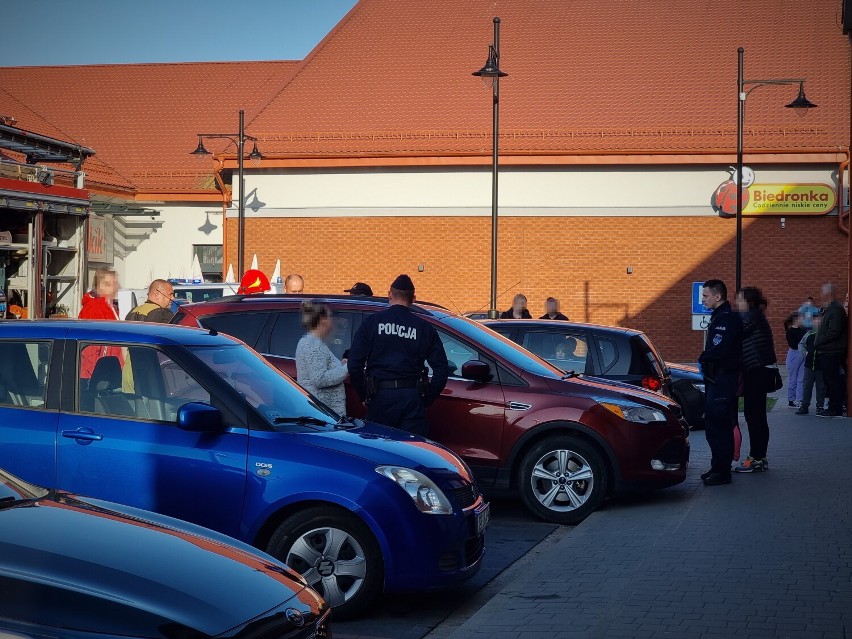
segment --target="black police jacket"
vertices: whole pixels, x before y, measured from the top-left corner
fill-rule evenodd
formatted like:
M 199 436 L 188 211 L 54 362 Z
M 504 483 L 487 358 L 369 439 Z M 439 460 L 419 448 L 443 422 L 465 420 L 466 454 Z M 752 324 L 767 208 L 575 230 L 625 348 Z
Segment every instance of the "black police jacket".
M 707 331 L 705 347 L 698 360 L 705 378 L 712 382 L 718 373 L 733 373 L 741 370 L 742 337 L 742 325 L 738 313 L 733 312 L 729 302 L 727 300 L 713 311 Z
M 353 338 L 348 361 L 348 368 L 351 382 L 363 402 L 367 394 L 365 374 L 378 380 L 415 380 L 421 377 L 426 361 L 432 370 L 432 376 L 424 400 L 427 405 L 438 397 L 446 384 L 449 374 L 449 365 L 443 345 L 435 328 L 428 322 L 415 314 L 405 305 L 395 304 L 384 310 L 366 317 Z

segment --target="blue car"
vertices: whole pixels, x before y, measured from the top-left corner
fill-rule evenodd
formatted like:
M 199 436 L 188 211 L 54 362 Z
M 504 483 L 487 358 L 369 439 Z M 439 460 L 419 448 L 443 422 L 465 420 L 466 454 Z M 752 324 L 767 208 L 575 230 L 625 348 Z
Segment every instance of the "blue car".
M 463 461 L 440 445 L 401 431 L 336 415 L 243 343 L 212 331 L 159 324 L 65 320 L 0 321 L 0 467 L 30 482 L 157 512 L 210 528 L 260 548 L 302 574 L 342 618 L 363 612 L 381 591 L 416 591 L 456 583 L 471 577 L 481 565 L 489 510 Z
M 175 637 L 253 639 L 263 636 L 288 637 L 331 637 L 328 607 L 316 593 L 306 586 L 304 580 L 271 557 L 241 543 L 200 527 L 146 511 L 27 484 L 0 469 L 0 637 L 42 639 L 101 639 L 121 637 L 168 639 Z

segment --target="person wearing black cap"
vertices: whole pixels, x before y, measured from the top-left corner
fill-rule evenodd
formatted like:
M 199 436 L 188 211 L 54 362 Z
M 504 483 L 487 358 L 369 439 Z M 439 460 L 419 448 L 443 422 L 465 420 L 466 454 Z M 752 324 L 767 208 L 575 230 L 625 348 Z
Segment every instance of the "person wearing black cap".
M 388 295 L 390 304 L 389 308 L 366 317 L 353 338 L 348 361 L 350 380 L 362 400 L 367 403 L 367 419 L 424 436 L 428 436 L 428 423 L 426 419 L 426 407 L 438 397 L 446 384 L 449 374 L 449 365 L 443 345 L 435 328 L 428 322 L 411 311 L 411 306 L 415 299 L 414 284 L 408 275 L 400 275 L 392 282 Z M 424 361 L 433 370 L 431 379 L 426 384 Z
M 373 296 L 373 292 L 371 287 L 367 284 L 363 282 L 356 282 L 351 288 L 343 290 L 353 295 L 366 296 Z

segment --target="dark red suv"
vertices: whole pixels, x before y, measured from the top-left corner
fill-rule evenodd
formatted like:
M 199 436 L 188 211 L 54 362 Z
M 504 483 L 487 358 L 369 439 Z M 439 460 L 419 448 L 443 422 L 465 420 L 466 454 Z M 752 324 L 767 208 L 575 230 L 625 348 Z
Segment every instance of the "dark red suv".
M 667 487 L 685 480 L 689 452 L 688 429 L 677 404 L 662 396 L 628 385 L 608 384 L 565 373 L 506 338 L 472 320 L 435 306 L 419 303 L 412 308 L 436 327 L 444 345 L 452 371 L 445 390 L 429 409 L 430 437 L 461 455 L 471 467 L 482 489 L 517 490 L 528 508 L 540 518 L 560 524 L 576 524 L 596 509 L 608 495 L 628 487 Z M 300 303 L 306 299 L 330 305 L 336 329 L 327 341 L 338 358 L 343 356 L 364 316 L 387 307 L 387 299 L 350 296 L 289 296 L 257 295 L 231 297 L 182 307 L 172 322 L 214 329 L 245 341 L 285 373 L 295 377 L 294 350 L 304 331 L 300 325 Z M 356 418 L 366 413 L 351 388 L 347 390 L 347 413 Z

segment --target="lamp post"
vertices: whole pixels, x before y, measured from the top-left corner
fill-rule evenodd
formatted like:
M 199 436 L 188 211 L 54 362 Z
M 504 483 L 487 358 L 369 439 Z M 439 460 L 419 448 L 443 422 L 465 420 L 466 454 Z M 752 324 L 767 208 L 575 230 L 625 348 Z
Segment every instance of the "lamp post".
M 760 79 L 744 80 L 744 47 L 738 47 L 738 100 L 737 145 L 736 188 L 737 193 L 736 208 L 736 291 L 742 287 L 742 207 L 743 157 L 743 135 L 746 98 L 758 87 L 768 85 L 799 85 L 798 97 L 784 107 L 798 110 L 799 115 L 804 115 L 807 110 L 818 106 L 809 101 L 805 96 L 803 85 L 806 80 L 802 78 Z
M 246 139 L 254 142 L 253 148 L 248 157 L 253 162 L 259 162 L 263 157 L 257 147 L 257 138 L 246 134 L 244 122 L 244 110 L 239 110 L 239 129 L 237 133 L 198 133 L 198 146 L 191 154 L 201 159 L 211 153 L 205 149 L 202 138 L 217 139 L 227 139 L 237 144 L 238 166 L 238 268 L 238 279 L 242 279 L 244 272 L 245 211 L 244 182 L 244 149 Z
M 473 72 L 472 75 L 481 77 L 486 84 L 492 88 L 493 96 L 493 146 L 492 169 L 492 217 L 491 250 L 491 281 L 490 304 L 488 315 L 489 319 L 496 319 L 500 316 L 496 306 L 497 268 L 497 240 L 498 218 L 498 142 L 499 120 L 499 78 L 509 75 L 499 69 L 499 40 L 500 18 L 495 16 L 493 20 L 494 30 L 493 44 L 489 46 L 488 57 L 484 67 L 478 71 Z

